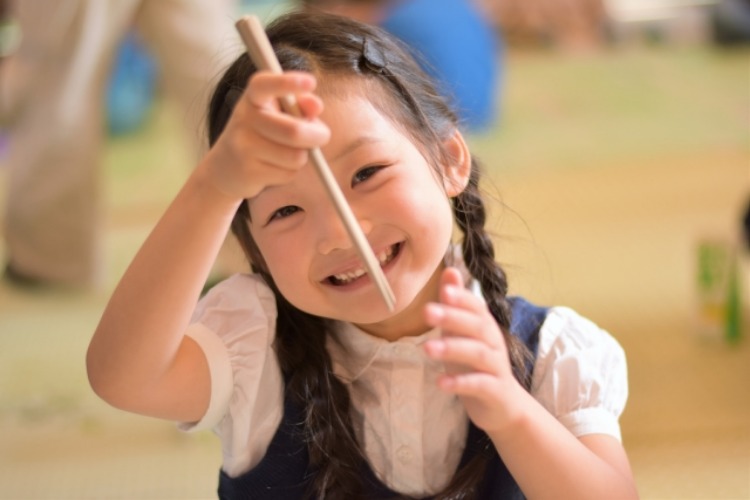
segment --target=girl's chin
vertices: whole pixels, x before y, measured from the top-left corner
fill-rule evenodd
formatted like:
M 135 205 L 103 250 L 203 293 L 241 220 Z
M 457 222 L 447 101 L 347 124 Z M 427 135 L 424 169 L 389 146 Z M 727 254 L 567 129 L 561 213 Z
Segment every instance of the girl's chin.
M 382 304 L 372 304 L 365 310 L 356 311 L 354 310 L 343 311 L 336 315 L 332 314 L 329 316 L 334 319 L 345 322 L 354 324 L 358 326 L 376 325 L 388 321 L 398 314 L 399 308 L 393 312 L 389 311 L 383 299 L 379 299 Z
M 394 290 L 397 299 L 394 311 L 389 311 L 383 299 L 379 296 L 373 299 L 362 308 L 353 308 L 341 313 L 339 320 L 353 324 L 362 330 L 378 337 L 394 340 L 403 336 L 417 335 L 423 333 L 429 329 L 424 320 L 423 306 L 427 303 L 420 299 L 421 295 L 418 290 Z

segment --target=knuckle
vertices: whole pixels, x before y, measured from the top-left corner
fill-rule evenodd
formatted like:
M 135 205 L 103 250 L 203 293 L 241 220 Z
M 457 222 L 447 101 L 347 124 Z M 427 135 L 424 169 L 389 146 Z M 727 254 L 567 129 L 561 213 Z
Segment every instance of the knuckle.
M 462 377 L 463 381 L 463 385 L 465 389 L 473 393 L 475 393 L 481 389 L 481 380 L 475 376 L 471 376 L 467 375 L 467 376 Z
M 326 126 L 320 123 L 315 130 L 316 134 L 319 138 L 322 143 L 326 143 L 330 140 L 331 134 L 330 129 Z
M 289 119 L 284 121 L 282 125 L 282 132 L 290 142 L 294 143 L 294 142 L 298 141 L 301 135 L 300 126 L 296 120 Z
M 489 377 L 486 376 L 476 377 L 474 383 L 476 392 L 487 393 L 491 392 L 491 382 Z
M 290 144 L 299 145 L 303 144 L 306 138 L 305 124 L 296 119 L 294 120 L 290 120 L 283 124 L 283 128 L 282 132 L 286 137 Z
M 483 346 L 479 351 L 478 356 L 479 361 L 481 364 L 481 366 L 488 369 L 493 367 L 493 359 L 492 352 L 488 348 Z

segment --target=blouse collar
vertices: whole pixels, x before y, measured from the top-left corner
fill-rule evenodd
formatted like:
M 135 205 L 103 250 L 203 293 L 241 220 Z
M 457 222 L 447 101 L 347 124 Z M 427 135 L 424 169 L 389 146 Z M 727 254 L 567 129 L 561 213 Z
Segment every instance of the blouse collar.
M 369 334 L 351 323 L 336 322 L 333 327 L 332 334 L 328 336 L 327 346 L 332 358 L 335 374 L 344 381 L 350 383 L 358 379 L 378 357 L 395 359 L 401 357 L 414 360 L 412 353 L 417 349 L 421 352 L 421 345 L 429 339 L 440 337 L 440 329 L 435 328 L 417 336 L 406 336 L 392 342 Z M 427 356 L 423 354 L 420 358 Z

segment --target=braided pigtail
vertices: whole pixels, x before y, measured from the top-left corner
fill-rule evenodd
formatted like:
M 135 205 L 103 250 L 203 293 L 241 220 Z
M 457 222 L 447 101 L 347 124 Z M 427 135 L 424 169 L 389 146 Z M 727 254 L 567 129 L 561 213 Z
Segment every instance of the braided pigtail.
M 463 234 L 462 251 L 464 262 L 472 276 L 479 281 L 482 291 L 491 313 L 498 323 L 505 339 L 515 377 L 527 388 L 529 384 L 525 372 L 526 348 L 519 340 L 509 334 L 510 330 L 511 313 L 510 306 L 506 298 L 508 287 L 505 273 L 495 260 L 493 243 L 484 228 L 486 220 L 486 212 L 483 200 L 479 190 L 480 170 L 476 160 L 472 158 L 471 173 L 467 188 L 453 199 L 454 218 Z M 478 452 L 468 463 L 459 469 L 449 485 L 439 498 L 453 500 L 475 498 L 478 492 L 477 488 L 482 482 L 489 459 L 497 453 L 487 435 L 480 440 Z
M 490 311 L 500 327 L 508 349 L 512 370 L 517 380 L 528 390 L 530 385 L 530 376 L 526 367 L 529 354 L 524 344 L 518 339 L 510 334 L 511 309 L 506 297 L 508 289 L 506 274 L 495 260 L 494 246 L 490 237 L 485 230 L 486 210 L 479 188 L 480 170 L 478 163 L 472 158 L 471 172 L 468 184 L 464 191 L 453 199 L 454 218 L 463 234 L 462 251 L 464 262 L 472 276 L 479 281 L 483 295 Z M 460 499 L 475 498 L 478 492 L 477 488 L 482 482 L 489 461 L 497 452 L 486 434 L 480 441 L 478 453 L 463 467 L 459 469 L 448 487 L 439 498 L 444 499 Z
M 341 499 L 358 498 L 362 492 L 361 472 L 364 459 L 356 438 L 350 416 L 351 401 L 348 389 L 334 374 L 331 358 L 325 346 L 327 327 L 325 319 L 308 314 L 294 307 L 277 293 L 279 311 L 277 329 L 276 347 L 283 370 L 287 378 L 287 392 L 296 404 L 304 409 L 304 421 L 299 424 L 307 443 L 310 469 L 314 474 L 308 491 L 311 498 Z
M 360 498 L 362 491 L 361 473 L 364 457 L 355 435 L 350 415 L 351 401 L 348 389 L 335 375 L 331 358 L 326 348 L 326 339 L 329 326 L 326 319 L 307 313 L 291 305 L 280 292 L 267 269 L 261 253 L 252 239 L 248 226 L 249 214 L 247 203 L 243 201 L 232 222 L 232 231 L 241 242 L 254 271 L 262 276 L 274 293 L 278 310 L 276 330 L 275 347 L 286 385 L 285 391 L 294 403 L 303 410 L 303 421 L 299 422 L 299 432 L 307 446 L 311 478 L 307 497 L 321 499 L 337 499 Z
M 249 232 L 247 203 L 243 201 L 232 223 L 233 233 L 243 242 L 243 246 L 255 272 L 261 275 L 274 293 L 278 310 L 276 330 L 275 348 L 286 383 L 286 393 L 297 406 L 303 409 L 304 420 L 298 423 L 301 435 L 308 448 L 311 480 L 308 490 L 309 498 L 343 499 L 360 498 L 362 491 L 362 482 L 361 478 L 364 456 L 358 443 L 350 415 L 351 401 L 348 389 L 335 375 L 331 358 L 326 348 L 326 339 L 329 326 L 326 319 L 306 313 L 290 304 L 280 292 L 267 270 L 263 259 Z
M 483 199 L 479 189 L 480 169 L 476 160 L 472 159 L 471 175 L 466 189 L 454 198 L 454 213 L 455 219 L 464 236 L 462 244 L 462 253 L 464 261 L 471 275 L 479 281 L 483 295 L 490 311 L 500 326 L 507 346 L 514 377 L 528 390 L 530 386 L 530 374 L 527 369 L 529 357 L 528 351 L 524 343 L 510 333 L 511 309 L 507 298 L 508 286 L 506 274 L 500 265 L 496 262 L 493 242 L 485 229 L 486 211 Z

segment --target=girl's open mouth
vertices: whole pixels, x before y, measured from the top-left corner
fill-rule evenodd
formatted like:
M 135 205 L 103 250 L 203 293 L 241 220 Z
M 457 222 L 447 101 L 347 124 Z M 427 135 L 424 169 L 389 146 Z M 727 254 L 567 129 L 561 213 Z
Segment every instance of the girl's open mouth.
M 363 264 L 362 266 L 355 269 L 350 270 L 346 272 L 329 276 L 326 280 L 330 284 L 336 286 L 343 286 L 351 284 L 368 274 L 366 269 Z M 376 254 L 376 257 L 381 267 L 384 268 L 398 256 L 402 243 L 397 243 Z

